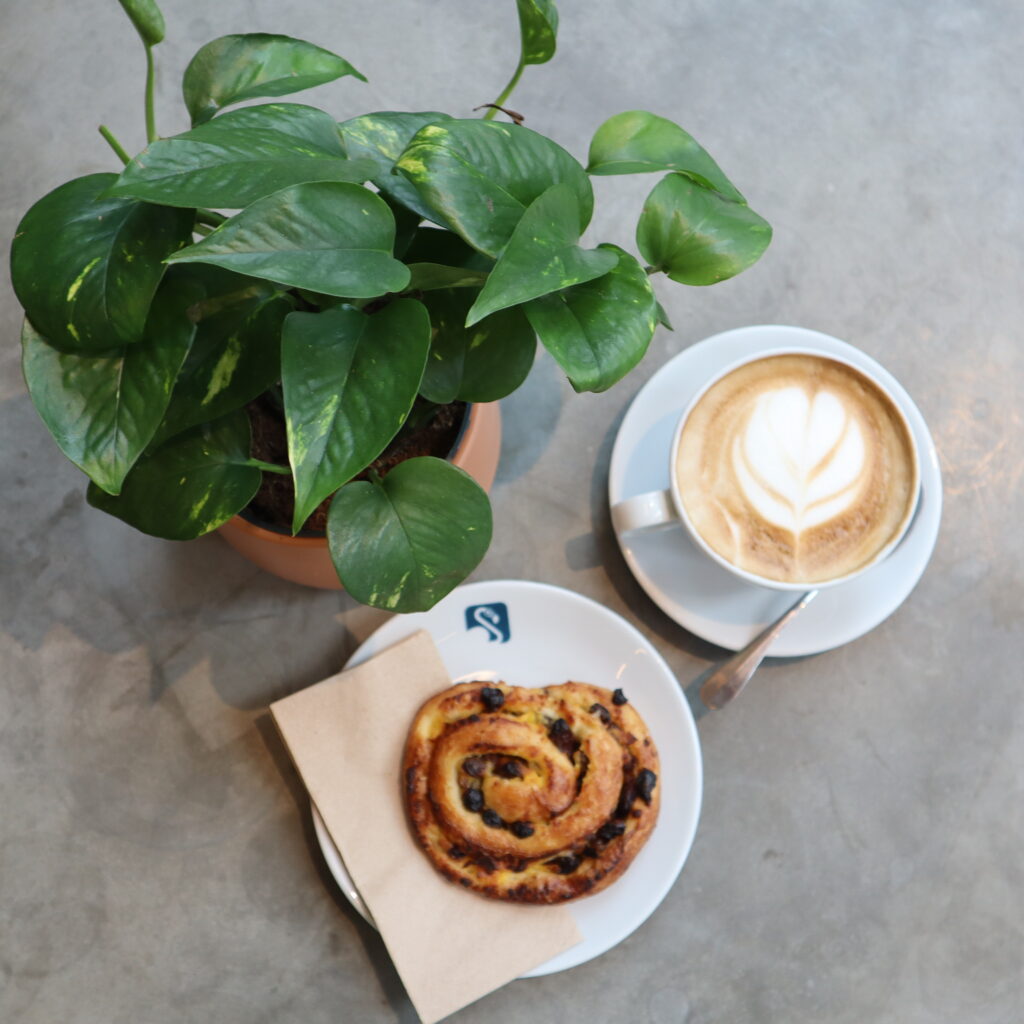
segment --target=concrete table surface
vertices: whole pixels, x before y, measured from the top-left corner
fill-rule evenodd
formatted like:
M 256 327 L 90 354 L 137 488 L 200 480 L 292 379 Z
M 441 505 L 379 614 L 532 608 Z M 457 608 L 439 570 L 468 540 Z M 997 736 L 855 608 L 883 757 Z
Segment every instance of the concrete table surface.
M 946 502 L 938 545 L 924 577 L 906 602 L 871 634 L 827 654 L 767 666 L 735 706 L 699 720 L 706 772 L 703 817 L 681 878 L 645 925 L 608 954 L 564 974 L 514 983 L 454 1015 L 459 1024 L 564 1021 L 1013 1024 L 1024 1018 L 1024 532 L 1022 413 L 1024 294 L 1024 7 L 1009 0 L 779 0 L 764 2 L 561 0 L 560 52 L 550 65 L 528 69 L 510 105 L 581 158 L 598 123 L 619 110 L 650 109 L 684 124 L 715 156 L 776 233 L 766 257 L 748 273 L 708 290 L 656 284 L 676 331 L 659 331 L 642 366 L 605 395 L 575 396 L 550 359 L 541 356 L 523 389 L 504 403 L 506 434 L 495 499 L 495 543 L 472 578 L 524 577 L 561 585 L 600 601 L 643 630 L 685 684 L 723 653 L 663 616 L 632 578 L 613 541 L 605 498 L 610 450 L 628 402 L 667 358 L 713 332 L 753 323 L 792 323 L 839 335 L 876 357 L 902 381 L 926 416 L 940 453 Z M 148 538 L 85 505 L 83 476 L 61 457 L 32 408 L 19 372 L 19 308 L 6 277 L 0 285 L 0 580 L 0 1020 L 7 1022 L 410 1022 L 416 1018 L 381 943 L 339 896 L 312 841 L 307 801 L 265 712 L 269 701 L 331 674 L 386 616 L 338 594 L 303 590 L 256 571 L 215 536 L 183 545 Z M 496 96 L 515 63 L 515 4 L 433 0 L 179 0 L 165 3 L 170 41 L 158 48 L 157 126 L 164 135 L 186 129 L 179 76 L 195 48 L 218 34 L 259 30 L 299 35 L 341 53 L 365 73 L 307 94 L 342 118 L 373 109 L 468 110 Z M 132 152 L 142 147 L 142 51 L 115 0 L 43 0 L 0 7 L 0 220 L 6 240 L 32 201 L 70 177 L 117 167 L 95 127 L 107 123 Z M 589 236 L 632 245 L 634 218 L 655 177 L 597 181 L 600 214 Z

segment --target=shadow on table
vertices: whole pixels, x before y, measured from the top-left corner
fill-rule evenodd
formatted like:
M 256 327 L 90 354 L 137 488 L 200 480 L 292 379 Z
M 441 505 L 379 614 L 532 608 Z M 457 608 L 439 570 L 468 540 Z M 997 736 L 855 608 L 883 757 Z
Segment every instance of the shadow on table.
M 259 716 L 255 723 L 268 752 L 295 804 L 302 827 L 303 836 L 315 869 L 326 892 L 335 905 L 353 926 L 375 971 L 388 1002 L 395 1014 L 396 1024 L 419 1024 L 420 1019 L 407 995 L 389 954 L 377 931 L 369 925 L 342 894 L 326 863 L 313 826 L 310 799 L 273 721 L 268 713 Z

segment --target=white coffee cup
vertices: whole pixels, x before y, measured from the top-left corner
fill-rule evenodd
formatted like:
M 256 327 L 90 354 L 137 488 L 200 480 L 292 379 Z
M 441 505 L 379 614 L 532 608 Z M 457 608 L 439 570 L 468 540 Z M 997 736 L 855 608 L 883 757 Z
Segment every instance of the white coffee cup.
M 858 576 L 886 557 L 900 543 L 913 517 L 920 490 L 920 468 L 915 436 L 896 398 L 872 373 L 842 357 L 799 346 L 759 352 L 729 365 L 705 383 L 681 413 L 669 451 L 670 488 L 630 497 L 612 507 L 613 523 L 618 534 L 681 523 L 699 550 L 743 581 L 779 590 L 799 591 L 837 585 Z M 686 480 L 680 478 L 680 450 L 685 444 Z

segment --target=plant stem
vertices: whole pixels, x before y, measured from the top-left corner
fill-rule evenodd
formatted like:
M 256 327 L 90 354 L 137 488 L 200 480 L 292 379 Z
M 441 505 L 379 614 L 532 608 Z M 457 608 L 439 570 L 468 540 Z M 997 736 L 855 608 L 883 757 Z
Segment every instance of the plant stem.
M 258 459 L 251 458 L 238 463 L 239 465 L 250 466 L 254 468 L 258 468 L 264 471 L 274 473 L 281 475 L 291 475 L 291 467 L 285 467 L 263 461 Z
M 224 223 L 228 218 L 221 214 L 214 211 L 199 208 L 196 212 L 196 222 L 216 227 Z
M 154 142 L 158 137 L 155 125 L 154 102 L 154 64 L 152 48 L 148 43 L 145 48 L 147 65 L 145 100 L 145 114 L 147 142 Z
M 503 106 L 506 101 L 518 83 L 521 76 L 526 65 L 521 58 L 515 72 L 510 80 L 504 89 L 495 101 L 493 106 L 483 115 L 483 120 L 490 120 L 494 118 L 498 112 L 497 108 Z
M 130 161 L 130 157 L 109 129 L 104 125 L 99 125 L 98 131 L 126 166 Z

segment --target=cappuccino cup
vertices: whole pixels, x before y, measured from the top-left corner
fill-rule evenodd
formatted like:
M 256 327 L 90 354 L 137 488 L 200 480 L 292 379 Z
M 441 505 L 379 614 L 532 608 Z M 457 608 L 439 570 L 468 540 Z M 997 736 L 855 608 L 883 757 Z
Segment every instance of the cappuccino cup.
M 698 549 L 745 582 L 780 590 L 820 588 L 848 581 L 883 560 L 902 539 L 912 519 L 920 491 L 919 456 L 914 435 L 897 401 L 872 374 L 840 357 L 808 349 L 788 348 L 759 353 L 729 366 L 704 385 L 682 413 L 674 432 L 669 458 L 670 489 L 638 495 L 613 505 L 612 520 L 619 534 L 681 522 Z

